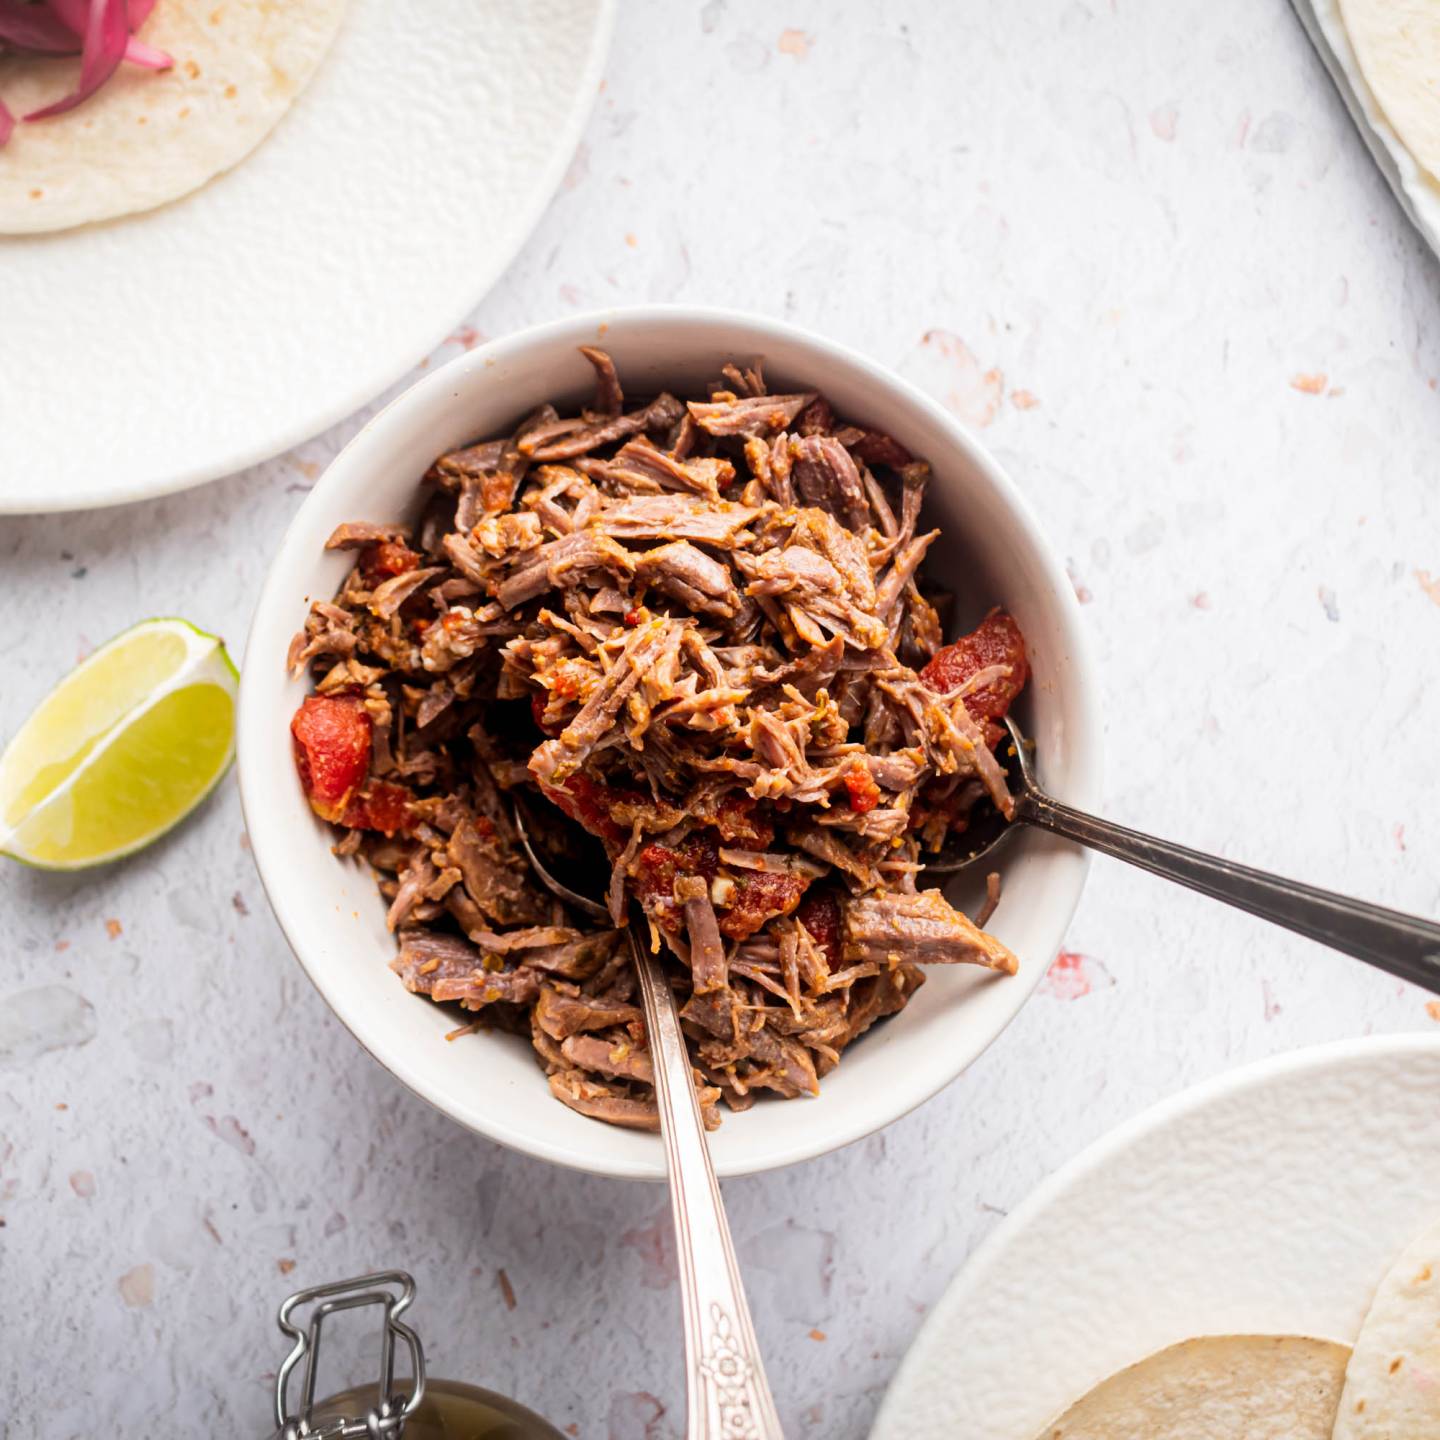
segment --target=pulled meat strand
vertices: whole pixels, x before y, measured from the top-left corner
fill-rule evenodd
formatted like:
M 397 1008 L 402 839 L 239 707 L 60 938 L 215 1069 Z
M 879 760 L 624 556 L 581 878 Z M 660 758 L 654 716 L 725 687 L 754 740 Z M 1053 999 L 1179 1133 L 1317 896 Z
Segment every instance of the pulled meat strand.
M 939 535 L 917 529 L 929 469 L 885 431 L 847 423 L 813 390 L 770 395 L 759 361 L 727 363 L 705 399 L 629 401 L 609 355 L 585 346 L 595 393 L 578 416 L 541 405 L 508 431 L 436 458 L 418 525 L 357 520 L 337 527 L 326 546 L 354 561 L 335 598 L 315 602 L 286 662 L 315 685 L 291 724 L 299 781 L 315 812 L 338 829 L 337 851 L 372 867 L 398 947 L 392 966 L 406 990 L 528 1035 L 555 1098 L 583 1115 L 630 1128 L 657 1128 L 652 1063 L 623 931 L 631 904 L 639 904 L 676 989 L 706 1125 L 762 1096 L 812 1096 L 858 1036 L 908 1003 L 930 964 L 971 964 L 1013 974 L 1018 961 L 985 927 L 1000 897 L 997 874 L 975 923 L 922 881 L 925 859 L 983 803 L 1009 814 L 999 723 L 1029 677 L 1023 636 L 999 609 L 950 645 L 941 645 L 943 599 L 924 586 L 923 561 Z M 511 821 L 511 796 L 524 794 L 527 829 L 572 888 L 609 900 L 609 926 L 570 914 L 534 880 Z

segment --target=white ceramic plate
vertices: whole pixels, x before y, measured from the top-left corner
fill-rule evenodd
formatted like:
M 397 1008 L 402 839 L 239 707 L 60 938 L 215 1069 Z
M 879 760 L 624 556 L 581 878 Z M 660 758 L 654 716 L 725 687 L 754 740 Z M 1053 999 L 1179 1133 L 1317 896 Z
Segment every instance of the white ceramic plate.
M 938 1304 L 900 1368 L 877 1418 L 872 1440 L 1032 1440 L 1050 1420 L 1104 1377 L 1165 1346 L 1195 1335 L 1227 1333 L 1301 1333 L 1352 1343 L 1376 1285 L 1401 1248 L 1440 1211 L 1440 1037 L 1377 1037 L 1310 1049 L 1232 1072 L 1158 1106 L 1101 1140 L 1039 1187 L 977 1252 Z
M 660 1138 L 590 1121 L 553 1100 L 528 1042 L 496 1033 L 445 1044 L 455 1012 L 404 992 L 388 965 L 395 949 L 371 875 L 329 853 L 333 835 L 310 812 L 295 776 L 287 723 L 309 687 L 287 675 L 283 656 L 313 597 L 333 595 L 351 561 L 322 546 L 342 520 L 390 521 L 414 513 L 420 477 L 436 455 L 481 436 L 504 433 L 541 400 L 573 403 L 590 394 L 594 375 L 575 347 L 601 343 L 612 353 L 628 393 L 697 393 L 725 359 L 761 356 L 776 389 L 803 383 L 823 390 L 841 414 L 887 429 L 934 468 L 924 518 L 946 532 L 927 558 L 928 572 L 957 593 L 959 615 L 976 620 L 995 602 L 1008 606 L 1026 635 L 1033 673 L 1021 709 L 1050 788 L 1075 804 L 1093 807 L 1098 799 L 1099 737 L 1095 684 L 1072 587 L 1024 500 L 980 445 L 945 411 L 890 372 L 834 343 L 777 322 L 716 310 L 652 307 L 575 317 L 479 347 L 425 378 L 374 418 L 338 457 L 304 502 L 272 563 L 247 640 L 239 705 L 240 786 L 252 847 L 267 893 L 295 953 L 330 1005 L 363 1045 L 413 1090 L 466 1126 L 547 1160 L 623 1177 L 664 1178 Z M 970 966 L 937 966 L 904 1012 L 864 1037 L 825 1081 L 819 1099 L 758 1104 L 746 1114 L 729 1116 L 710 1144 L 721 1175 L 753 1173 L 819 1155 L 867 1135 L 923 1102 L 960 1073 L 1006 1025 L 1048 969 L 1078 900 L 1086 868 L 1085 853 L 1055 837 L 1029 830 L 1014 836 L 1001 863 L 1005 892 L 990 928 L 1021 958 L 1021 974 L 1003 978 Z M 956 895 L 969 908 L 979 903 L 979 877 Z
M 226 474 L 285 450 L 354 411 L 415 364 L 477 303 L 519 249 L 563 176 L 598 91 L 616 0 L 352 0 L 340 33 L 314 80 L 269 137 L 235 169 L 172 205 L 137 216 L 48 236 L 0 238 L 0 513 L 105 505 L 164 493 Z
M 1363 140 L 1405 213 L 1436 253 L 1440 255 L 1440 188 L 1415 158 L 1392 127 L 1364 77 L 1344 23 L 1338 0 L 1291 0 L 1294 10 L 1332 79 Z

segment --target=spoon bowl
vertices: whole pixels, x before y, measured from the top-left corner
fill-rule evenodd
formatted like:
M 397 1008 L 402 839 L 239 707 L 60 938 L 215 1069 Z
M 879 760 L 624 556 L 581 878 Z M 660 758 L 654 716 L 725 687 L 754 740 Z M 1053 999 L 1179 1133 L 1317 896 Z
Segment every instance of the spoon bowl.
M 1015 800 L 1015 812 L 1012 820 L 1007 820 L 988 799 L 975 807 L 964 830 L 950 837 L 934 858 L 923 862 L 924 873 L 931 878 L 949 877 L 975 867 L 995 850 L 1020 825 L 1026 822 L 1032 798 L 1040 793 L 1033 769 L 1034 744 L 1024 736 L 1013 719 L 1007 715 L 1001 722 L 1008 733 L 1008 740 L 1002 743 L 997 752 Z
M 512 820 L 523 850 L 534 874 L 544 887 L 565 903 L 592 919 L 607 920 L 611 918 L 608 907 L 597 900 L 573 890 L 555 876 L 546 862 L 542 861 L 533 845 L 525 805 L 517 797 L 512 804 Z

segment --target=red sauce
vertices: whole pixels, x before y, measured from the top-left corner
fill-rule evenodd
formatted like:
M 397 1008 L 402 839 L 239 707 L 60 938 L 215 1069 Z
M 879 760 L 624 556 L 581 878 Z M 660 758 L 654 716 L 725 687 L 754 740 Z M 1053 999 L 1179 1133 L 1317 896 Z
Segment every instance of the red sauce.
M 727 937 L 741 941 L 756 933 L 771 918 L 788 914 L 795 910 L 809 883 L 809 877 L 791 874 L 748 871 L 735 876 L 735 889 L 728 908 L 719 911 L 719 930 Z
M 626 802 L 642 804 L 645 798 L 640 791 L 631 788 L 609 786 L 596 781 L 583 774 L 576 773 L 557 786 L 544 786 L 547 797 L 567 815 L 592 834 L 605 841 L 622 843 L 629 837 L 629 827 L 623 826 L 612 818 L 613 807 Z
M 353 828 L 381 831 L 387 835 L 408 831 L 413 822 L 409 807 L 412 796 L 404 787 L 386 781 L 377 781 L 363 790 L 350 801 L 345 810 L 341 824 Z
M 797 917 L 826 956 L 827 962 L 832 972 L 839 968 L 841 959 L 841 917 L 839 904 L 833 889 L 809 889 L 797 908 Z
M 359 563 L 362 574 L 370 584 L 378 584 L 389 578 L 418 568 L 421 557 L 401 541 L 382 540 L 367 546 L 361 551 Z
M 987 683 L 965 697 L 966 710 L 983 726 L 987 743 L 993 747 L 1005 733 L 997 723 L 1006 713 L 1026 682 L 1029 673 L 1023 637 L 1017 624 L 1008 614 L 997 609 L 990 613 L 976 630 L 940 650 L 920 672 L 920 678 L 929 688 L 941 694 L 949 694 L 985 668 L 998 665 L 1011 666 L 1010 676 Z
M 849 795 L 849 804 L 852 811 L 858 813 L 866 813 L 875 808 L 881 797 L 881 791 L 867 767 L 860 763 L 851 768 L 843 778 Z
M 652 843 L 641 850 L 637 860 L 637 889 L 643 899 L 671 893 L 677 875 L 700 875 L 708 880 L 713 878 L 719 867 L 718 849 L 714 837 L 707 831 L 700 831 L 688 837 L 678 848 Z

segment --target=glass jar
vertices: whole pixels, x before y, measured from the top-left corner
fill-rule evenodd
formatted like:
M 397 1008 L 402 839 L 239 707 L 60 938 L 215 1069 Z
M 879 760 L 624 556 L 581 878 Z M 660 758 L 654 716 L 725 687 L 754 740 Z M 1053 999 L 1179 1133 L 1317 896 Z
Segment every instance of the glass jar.
M 280 1328 L 294 1342 L 276 1376 L 274 1440 L 462 1440 L 566 1440 L 555 1428 L 520 1404 L 480 1387 L 426 1377 L 423 1349 L 418 1334 L 400 1318 L 416 1296 L 414 1280 L 404 1271 L 386 1271 L 305 1289 L 284 1300 L 277 1317 Z M 378 1378 L 320 1400 L 315 1400 L 323 1327 L 338 1312 L 377 1307 L 384 1312 Z M 405 1377 L 396 1374 L 396 1357 L 403 1351 L 409 1358 Z M 303 1360 L 297 1396 L 291 1382 Z M 311 1306 L 303 1323 L 296 1315 Z

